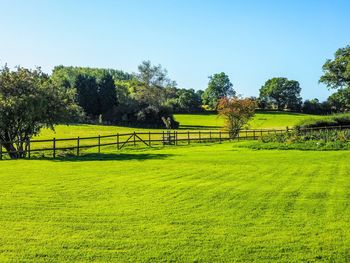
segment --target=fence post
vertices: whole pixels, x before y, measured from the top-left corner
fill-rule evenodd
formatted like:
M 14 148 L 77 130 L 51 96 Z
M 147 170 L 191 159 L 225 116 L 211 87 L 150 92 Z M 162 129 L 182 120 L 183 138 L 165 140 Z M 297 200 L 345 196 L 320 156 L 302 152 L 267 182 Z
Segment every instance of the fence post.
M 238 142 L 240 139 L 240 130 L 238 130 L 237 137 Z
M 213 132 L 209 131 L 209 137 L 210 143 L 212 140 L 212 133 Z
M 178 133 L 176 130 L 175 134 L 176 132 L 175 139 L 175 144 L 178 145 Z
M 56 140 L 57 139 L 53 138 L 53 158 L 56 158 Z
M 188 136 L 188 144 L 190 144 L 190 133 L 189 130 L 187 136 L 188 134 L 187 138 Z
M 221 144 L 221 138 L 222 140 L 221 135 L 221 131 L 219 131 L 219 141 Z
M 164 130 L 162 132 L 162 142 L 163 146 L 164 144 L 165 140 L 164 142 L 165 137 Z
M 149 142 L 149 147 L 151 147 L 151 133 L 150 130 L 148 135 L 150 136 L 148 136 Z
M 255 130 L 253 130 L 253 138 L 255 141 L 256 137 L 255 138 L 256 134 L 255 136 Z
M 98 137 L 98 152 L 100 155 L 100 150 L 101 144 L 100 146 L 101 142 L 101 139 L 99 134 Z
M 199 131 L 199 143 L 201 143 L 201 131 Z
M 80 154 L 80 138 L 78 135 L 77 140 L 77 156 L 81 155 Z
M 134 137 L 133 144 L 135 148 L 136 145 L 136 132 L 134 130 Z
M 117 150 L 121 149 L 120 148 L 119 143 L 119 133 L 117 133 Z
M 4 159 L 3 158 L 2 144 L 1 140 L 0 142 L 0 160 Z
M 31 152 L 30 139 L 28 139 L 27 143 L 28 149 L 27 147 L 28 155 L 28 159 L 32 158 L 31 157 Z
M 248 138 L 248 131 L 246 129 L 245 133 L 246 137 L 245 135 L 245 140 L 249 139 Z
M 261 130 L 260 138 L 261 137 L 263 137 L 263 131 Z

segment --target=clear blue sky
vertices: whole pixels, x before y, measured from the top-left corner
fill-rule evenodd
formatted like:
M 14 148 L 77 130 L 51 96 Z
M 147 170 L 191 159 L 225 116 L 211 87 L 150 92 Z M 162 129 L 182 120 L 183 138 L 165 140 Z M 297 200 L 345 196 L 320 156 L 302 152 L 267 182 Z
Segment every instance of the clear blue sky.
M 330 94 L 323 85 L 318 84 L 319 76 L 323 73 L 321 67 L 327 58 L 332 58 L 337 48 L 350 44 L 350 1 L 294 0 L 257 1 L 153 0 L 136 1 L 100 0 L 91 1 L 83 0 L 0 0 L 0 64 L 7 63 L 11 66 L 19 65 L 27 67 L 39 65 L 48 73 L 56 65 L 66 65 L 116 68 L 134 73 L 142 60 L 150 60 L 156 64 L 161 64 L 168 69 L 170 77 L 178 82 L 179 87 L 199 89 L 205 89 L 210 74 L 223 71 L 228 74 L 237 92 L 245 96 L 257 96 L 259 89 L 268 78 L 281 76 L 300 81 L 303 98 L 325 98 Z

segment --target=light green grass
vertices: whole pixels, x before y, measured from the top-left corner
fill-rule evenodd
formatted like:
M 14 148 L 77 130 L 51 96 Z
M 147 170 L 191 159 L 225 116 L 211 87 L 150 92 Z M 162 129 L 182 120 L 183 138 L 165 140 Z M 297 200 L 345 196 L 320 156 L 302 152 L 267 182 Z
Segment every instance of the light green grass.
M 292 127 L 301 121 L 312 117 L 317 119 L 322 117 L 320 116 L 310 115 L 297 113 L 279 112 L 271 112 L 261 113 L 257 112 L 254 117 L 249 123 L 247 127 L 251 129 L 285 129 L 288 125 L 288 127 Z M 214 114 L 178 114 L 174 116 L 180 123 L 183 128 L 198 129 L 202 128 L 209 129 L 216 129 L 222 127 L 224 124 L 224 120 L 216 115 Z
M 117 153 L 112 150 L 99 161 L 94 155 L 79 159 L 1 161 L 0 177 L 0 262 L 194 262 L 308 262 L 321 261 L 348 262 L 350 258 L 350 179 L 349 153 L 344 151 L 331 152 L 262 150 L 258 151 L 238 147 L 231 143 L 174 147 Z
M 162 129 L 135 128 L 131 127 L 113 126 L 91 125 L 81 124 L 83 125 L 70 125 L 72 126 L 60 125 L 56 126 L 55 132 L 44 128 L 41 133 L 37 138 L 42 139 L 51 139 L 54 137 L 58 138 L 85 137 L 101 135 L 108 135 L 120 133 L 128 133 L 136 131 L 145 132 L 150 131 L 157 132 L 161 132 Z M 292 127 L 301 120 L 310 118 L 310 115 L 293 113 L 286 113 L 273 112 L 269 113 L 257 113 L 254 118 L 249 124 L 249 128 L 254 129 L 266 128 L 277 129 L 285 129 L 287 126 Z M 178 114 L 174 116 L 180 123 L 180 130 L 188 130 L 195 131 L 204 129 L 209 130 L 214 130 L 223 129 L 224 122 L 222 118 L 218 118 L 216 114 Z M 318 118 L 322 116 L 312 116 Z

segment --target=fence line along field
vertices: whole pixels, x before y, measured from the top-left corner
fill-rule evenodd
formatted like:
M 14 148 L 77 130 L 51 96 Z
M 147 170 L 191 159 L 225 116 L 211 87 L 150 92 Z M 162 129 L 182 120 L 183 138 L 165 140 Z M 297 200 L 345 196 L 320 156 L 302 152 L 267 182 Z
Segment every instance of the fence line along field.
M 232 140 L 240 141 L 245 140 L 257 140 L 266 136 L 282 134 L 296 131 L 296 129 L 287 129 L 283 130 L 272 129 L 248 130 L 240 130 L 234 135 L 229 132 L 219 130 L 179 131 L 160 131 L 156 132 L 152 131 L 146 132 L 121 133 L 121 134 L 85 137 L 67 138 L 59 139 L 29 140 L 27 143 L 26 157 L 30 159 L 34 155 L 44 157 L 52 156 L 55 159 L 57 156 L 64 157 L 68 154 L 79 156 L 83 153 L 90 153 L 95 151 L 99 154 L 105 151 L 106 146 L 110 148 L 112 145 L 117 151 L 130 146 L 135 148 L 137 146 L 150 147 L 162 145 L 181 145 L 194 143 L 211 142 L 217 142 L 222 143 L 223 141 Z M 343 126 L 318 127 L 310 128 L 298 128 L 297 130 L 301 133 L 310 135 L 314 132 L 325 131 L 350 130 L 350 124 Z M 4 142 L 0 142 L 0 160 L 3 160 L 4 154 L 14 153 L 18 153 L 17 151 L 13 152 L 4 152 L 1 146 Z

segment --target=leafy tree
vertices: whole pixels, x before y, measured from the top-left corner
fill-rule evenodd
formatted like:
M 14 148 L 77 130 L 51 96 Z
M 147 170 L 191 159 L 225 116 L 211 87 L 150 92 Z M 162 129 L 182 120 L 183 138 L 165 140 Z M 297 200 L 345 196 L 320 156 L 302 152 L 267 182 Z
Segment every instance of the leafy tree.
M 328 97 L 328 102 L 333 112 L 345 112 L 350 110 L 350 87 L 348 88 L 340 88 L 339 90 Z
M 235 95 L 235 91 L 233 90 L 233 86 L 228 76 L 223 72 L 221 72 L 209 77 L 209 81 L 208 86 L 204 92 L 202 96 L 203 104 L 209 105 L 210 108 L 215 109 L 216 109 L 218 100 L 223 97 L 230 97 Z
M 158 87 L 162 88 L 169 87 L 176 87 L 176 82 L 172 80 L 168 77 L 168 73 L 166 69 L 163 69 L 161 65 L 153 66 L 152 65 L 150 61 L 149 60 L 147 61 L 143 61 L 138 67 L 138 73 L 135 74 L 137 79 L 142 83 L 148 88 L 153 87 Z
M 320 102 L 316 97 L 315 99 L 307 100 L 305 100 L 302 106 L 302 112 L 310 114 L 328 114 L 332 112 L 330 103 L 328 101 Z
M 99 98 L 98 89 L 98 85 L 95 77 L 89 75 L 83 74 L 79 74 L 76 78 L 74 87 L 76 88 L 78 105 L 82 107 L 86 113 L 87 114 L 91 116 L 97 116 L 101 113 L 100 110 Z
M 293 80 L 289 80 L 286 78 L 272 78 L 265 82 L 264 86 L 260 89 L 260 93 L 259 100 L 271 105 L 275 105 L 278 110 L 289 109 L 295 110 L 299 110 L 302 104 L 302 100 L 300 95 L 301 89 L 298 81 Z
M 335 88 L 333 89 L 342 88 L 350 88 L 350 45 L 347 46 L 336 51 L 335 56 L 333 60 L 328 59 L 324 65 L 323 64 L 323 69 L 324 75 L 320 77 L 320 82 L 325 83 L 328 88 Z
M 100 114 L 103 114 L 109 111 L 115 106 L 117 105 L 116 87 L 113 78 L 109 73 L 105 73 L 102 77 L 98 83 L 98 88 L 99 108 Z
M 59 86 L 38 68 L 34 70 L 31 70 L 20 67 L 12 71 L 6 66 L 0 70 L 0 139 L 4 148 L 8 151 L 10 158 L 21 158 L 26 156 L 28 145 L 28 140 L 35 135 L 37 135 L 43 127 L 54 129 L 54 125 L 60 123 L 67 123 L 72 121 L 80 115 L 80 111 L 74 100 L 75 95 L 73 90 L 68 90 Z
M 233 97 L 229 98 L 228 97 L 224 97 L 219 100 L 217 108 L 219 116 L 222 116 L 225 120 L 225 126 L 229 133 L 231 138 L 235 138 L 239 132 L 240 129 L 254 116 L 257 105 L 255 101 L 249 98 L 242 99 L 237 97 Z
M 346 47 L 338 49 L 336 52 L 333 60 L 328 59 L 323 66 L 323 70 L 324 74 L 320 77 L 320 82 L 326 84 L 329 89 L 338 89 L 338 91 L 331 95 L 328 99 L 328 101 L 331 106 L 333 111 L 339 112 L 350 111 L 350 45 L 346 46 Z
M 192 113 L 201 111 L 201 98 L 199 94 L 197 93 L 192 89 L 177 89 L 175 94 L 173 98 L 167 100 L 167 105 L 171 106 L 176 113 Z

